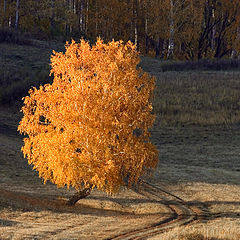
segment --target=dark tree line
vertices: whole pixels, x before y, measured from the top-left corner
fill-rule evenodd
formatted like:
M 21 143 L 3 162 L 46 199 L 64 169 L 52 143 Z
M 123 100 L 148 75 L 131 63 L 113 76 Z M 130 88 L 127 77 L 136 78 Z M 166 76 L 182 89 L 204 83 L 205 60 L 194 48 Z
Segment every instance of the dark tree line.
M 139 50 L 143 53 L 157 56 L 163 58 L 188 59 L 216 58 L 227 57 L 235 57 L 239 55 L 240 39 L 240 0 L 123 0 L 13 0 L 0 0 L 0 24 L 1 28 L 13 28 L 49 38 L 56 37 L 74 37 L 78 38 L 83 37 L 93 41 L 99 36 L 106 41 L 123 39 L 125 41 L 130 40 L 138 46 Z

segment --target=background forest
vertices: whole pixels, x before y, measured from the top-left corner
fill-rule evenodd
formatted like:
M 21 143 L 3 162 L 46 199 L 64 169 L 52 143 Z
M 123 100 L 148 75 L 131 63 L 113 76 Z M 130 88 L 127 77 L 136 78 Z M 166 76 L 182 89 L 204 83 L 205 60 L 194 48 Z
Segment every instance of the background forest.
M 153 56 L 157 56 L 166 59 L 195 60 L 207 58 L 238 57 L 240 48 L 240 4 L 239 0 L 40 0 L 0 0 L 0 26 L 1 30 L 0 41 L 6 41 L 9 34 L 4 34 L 4 31 L 16 29 L 22 33 L 29 33 L 36 38 L 47 40 L 51 39 L 55 39 L 64 41 L 73 38 L 78 39 L 82 37 L 94 42 L 99 35 L 106 41 L 123 39 L 125 41 L 130 40 L 137 45 L 142 54 L 147 54 Z

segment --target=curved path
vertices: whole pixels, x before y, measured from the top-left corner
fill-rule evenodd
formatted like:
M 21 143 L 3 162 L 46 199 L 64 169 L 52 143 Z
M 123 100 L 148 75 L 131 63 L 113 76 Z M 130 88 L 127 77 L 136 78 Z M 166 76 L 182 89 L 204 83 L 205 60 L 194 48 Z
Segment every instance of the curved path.
M 179 226 L 187 225 L 192 223 L 209 219 L 211 214 L 208 209 L 204 204 L 200 203 L 189 203 L 174 195 L 156 186 L 145 181 L 142 181 L 141 187 L 138 189 L 136 191 L 152 200 L 158 201 L 160 204 L 164 204 L 169 210 L 169 216 L 165 219 L 148 226 L 143 227 L 143 228 L 128 232 L 109 238 L 109 240 L 112 239 L 118 240 L 122 239 L 126 240 L 135 239 L 146 239 L 153 236 L 157 235 L 173 228 Z M 162 218 L 161 214 L 159 214 L 159 218 Z
M 157 235 L 166 231 L 174 228 L 178 226 L 188 225 L 198 221 L 206 220 L 210 219 L 212 215 L 209 211 L 206 205 L 202 203 L 190 202 L 186 202 L 182 199 L 148 182 L 142 180 L 139 188 L 134 190 L 150 199 L 159 202 L 162 206 L 163 204 L 169 209 L 169 214 L 164 220 L 162 214 L 163 213 L 159 213 L 159 220 L 152 224 L 144 226 L 141 228 L 114 236 L 107 239 L 122 239 L 126 240 L 131 239 L 145 239 Z M 57 208 L 61 207 L 66 208 L 63 203 L 52 201 L 39 201 L 38 197 L 29 196 L 25 194 L 15 193 L 5 190 L 0 191 L 2 198 L 8 199 L 12 201 L 17 205 L 22 201 L 31 205 L 35 205 L 35 207 L 52 208 Z M 4 135 L 15 137 L 21 137 L 16 130 L 4 124 L 0 124 L 0 133 Z

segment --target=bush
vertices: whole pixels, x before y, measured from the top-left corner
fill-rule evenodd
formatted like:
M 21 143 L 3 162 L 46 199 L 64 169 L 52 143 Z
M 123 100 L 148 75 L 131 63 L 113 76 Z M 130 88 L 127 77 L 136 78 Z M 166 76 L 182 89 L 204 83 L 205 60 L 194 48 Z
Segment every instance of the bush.
M 29 135 L 24 141 L 23 153 L 45 181 L 50 181 L 61 187 L 65 185 L 74 187 L 78 191 L 95 187 L 110 194 L 117 193 L 121 185 L 125 185 L 124 180 L 128 178 L 128 187 L 136 182 L 147 170 L 155 168 L 158 161 L 157 151 L 154 145 L 149 140 L 150 135 L 149 130 L 153 123 L 155 118 L 152 112 L 152 101 L 155 79 L 138 69 L 139 58 L 134 45 L 129 42 L 125 45 L 121 42 L 115 41 L 105 44 L 99 39 L 94 47 L 90 47 L 89 43 L 83 40 L 78 44 L 73 41 L 71 44 L 66 43 L 66 52 L 54 53 L 51 59 L 52 73 L 54 77 L 53 84 L 46 84 L 38 89 L 34 88 L 29 91 L 30 96 L 25 97 L 24 105 L 22 109 L 24 116 L 18 128 L 21 133 Z

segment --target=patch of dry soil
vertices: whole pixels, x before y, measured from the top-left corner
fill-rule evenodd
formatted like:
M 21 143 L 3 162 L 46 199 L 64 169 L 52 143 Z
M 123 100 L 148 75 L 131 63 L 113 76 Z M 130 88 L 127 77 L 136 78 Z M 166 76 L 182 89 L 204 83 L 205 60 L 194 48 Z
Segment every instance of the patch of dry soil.
M 0 109 L 1 116 L 0 121 L 0 239 L 110 239 L 115 236 L 146 227 L 158 222 L 164 221 L 171 214 L 165 204 L 160 201 L 149 198 L 132 190 L 122 189 L 119 195 L 112 197 L 107 196 L 103 193 L 95 191 L 87 198 L 79 201 L 75 207 L 69 207 L 65 205 L 67 198 L 74 193 L 73 189 L 59 189 L 54 185 L 49 183 L 45 185 L 23 158 L 21 153 L 22 139 L 16 132 L 16 128 L 19 115 L 4 109 Z M 240 151 L 239 147 L 240 135 L 240 129 L 236 126 L 231 129 L 217 128 L 153 129 L 152 137 L 160 152 L 160 162 L 152 181 L 154 185 L 167 190 L 184 199 L 190 205 L 205 204 L 213 216 L 206 220 L 204 224 L 209 224 L 217 219 L 222 225 L 228 218 L 240 228 L 240 202 L 239 198 L 240 188 Z

